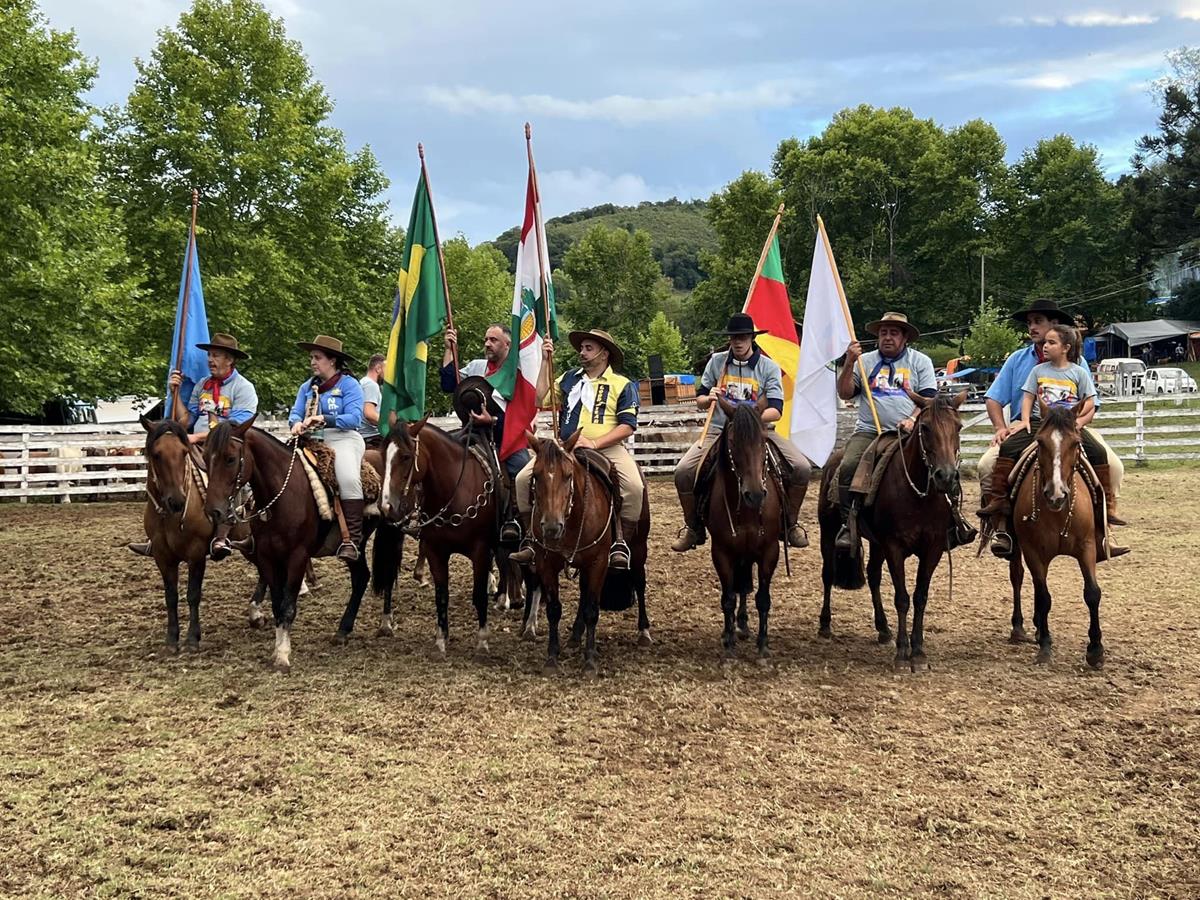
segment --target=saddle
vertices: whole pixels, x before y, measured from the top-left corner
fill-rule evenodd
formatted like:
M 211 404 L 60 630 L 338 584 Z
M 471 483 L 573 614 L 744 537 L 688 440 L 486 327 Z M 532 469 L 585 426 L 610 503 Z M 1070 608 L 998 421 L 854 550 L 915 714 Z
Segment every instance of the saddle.
M 590 449 L 576 448 L 574 452 L 576 460 L 588 471 L 595 475 L 610 493 L 614 493 L 617 489 L 617 483 L 611 462 L 608 458 L 598 451 Z
M 334 462 L 336 454 L 333 448 L 320 441 L 306 441 L 301 444 L 302 451 L 300 458 L 305 469 L 321 518 L 331 522 L 334 517 L 332 498 L 337 494 L 337 482 Z M 360 475 L 362 483 L 364 503 L 368 506 L 377 502 L 381 492 L 381 478 L 377 470 L 364 459 L 362 463 Z
M 901 446 L 898 433 L 894 431 L 887 431 L 877 437 L 865 450 L 854 473 L 850 487 L 851 493 L 861 496 L 863 508 L 873 505 L 889 463 Z M 838 482 L 835 478 L 830 481 L 827 497 L 830 504 L 836 506 L 840 501 L 838 494 Z
M 725 438 L 722 434 L 707 450 L 698 468 L 693 494 L 695 499 L 697 520 L 704 523 L 707 519 L 710 495 Z M 792 467 L 769 439 L 765 444 L 768 457 L 779 475 L 780 481 L 777 486 L 782 496 L 786 495 L 786 485 L 790 482 Z
M 1109 537 L 1109 529 L 1107 520 L 1106 497 L 1100 480 L 1094 469 L 1082 452 L 1076 462 L 1075 471 L 1081 475 L 1092 502 L 1097 531 L 1103 538 L 1106 545 Z M 1037 442 L 1032 442 L 1021 454 L 1008 477 L 1009 501 L 1015 506 L 1020 489 L 1025 479 L 1037 464 Z

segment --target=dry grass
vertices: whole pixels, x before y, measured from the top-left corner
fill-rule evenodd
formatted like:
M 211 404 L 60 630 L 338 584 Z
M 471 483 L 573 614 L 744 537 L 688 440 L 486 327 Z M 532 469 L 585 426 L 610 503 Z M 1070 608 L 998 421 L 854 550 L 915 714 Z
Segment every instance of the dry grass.
M 793 553 L 794 575 L 777 581 L 772 668 L 761 671 L 747 658 L 726 672 L 718 664 L 719 611 L 710 561 L 703 551 L 680 559 L 664 548 L 679 520 L 667 485 L 656 485 L 651 610 L 656 646 L 637 651 L 633 612 L 602 618 L 602 679 L 585 683 L 571 654 L 564 678 L 540 675 L 544 648 L 518 642 L 516 613 L 495 613 L 490 656 L 477 657 L 464 581 L 455 583 L 449 659 L 434 659 L 432 597 L 406 580 L 398 606 L 396 638 L 374 637 L 378 605 L 370 602 L 349 647 L 330 646 L 346 580 L 336 564 L 321 561 L 321 588 L 301 603 L 290 677 L 269 672 L 271 634 L 246 628 L 243 604 L 253 582 L 246 565 L 232 560 L 210 569 L 202 653 L 166 657 L 160 586 L 152 565 L 117 548 L 138 530 L 139 506 L 0 507 L 0 893 L 12 895 L 585 896 L 953 895 L 958 896 L 1197 896 L 1200 822 L 1200 630 L 1195 615 L 1200 505 L 1191 495 L 1192 472 L 1131 472 L 1122 511 L 1140 524 L 1123 530 L 1136 553 L 1101 567 L 1107 668 L 1095 674 L 1082 665 L 1087 626 L 1078 573 L 1062 561 L 1054 571 L 1056 661 L 1035 669 L 1032 645 L 1009 646 L 1006 568 L 957 554 L 956 598 L 947 602 L 945 566 L 936 577 L 927 645 L 934 671 L 925 677 L 892 675 L 889 650 L 875 645 L 867 595 L 836 595 L 833 642 L 817 639 L 818 552 Z

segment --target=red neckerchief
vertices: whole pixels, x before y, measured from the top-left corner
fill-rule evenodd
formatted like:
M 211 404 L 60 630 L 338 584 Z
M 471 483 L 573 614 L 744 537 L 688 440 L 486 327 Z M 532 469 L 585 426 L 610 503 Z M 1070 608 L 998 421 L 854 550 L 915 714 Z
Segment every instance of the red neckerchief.
M 218 378 L 214 375 L 203 382 L 202 390 L 211 390 L 214 408 L 218 408 L 218 402 L 220 398 L 220 392 L 221 386 L 234 376 L 236 369 L 231 368 L 229 373 L 223 378 Z
M 339 372 L 318 387 L 318 393 L 324 394 L 336 386 L 343 374 Z
M 1043 344 L 1034 342 L 1035 356 L 1039 364 L 1046 362 L 1046 358 L 1044 354 Z

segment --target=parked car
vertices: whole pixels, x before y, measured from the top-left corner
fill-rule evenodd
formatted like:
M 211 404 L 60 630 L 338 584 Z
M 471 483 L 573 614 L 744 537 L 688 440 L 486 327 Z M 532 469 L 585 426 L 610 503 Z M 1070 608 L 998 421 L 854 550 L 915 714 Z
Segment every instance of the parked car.
M 1095 384 L 1098 392 L 1103 395 L 1116 396 L 1126 396 L 1142 392 L 1142 380 L 1147 368 L 1142 360 L 1130 358 L 1110 358 L 1102 361 L 1097 365 L 1095 376 Z
M 1149 368 L 1145 373 L 1142 380 L 1142 392 L 1148 394 L 1163 394 L 1181 392 L 1196 392 L 1197 385 L 1194 379 L 1183 369 L 1173 367 Z

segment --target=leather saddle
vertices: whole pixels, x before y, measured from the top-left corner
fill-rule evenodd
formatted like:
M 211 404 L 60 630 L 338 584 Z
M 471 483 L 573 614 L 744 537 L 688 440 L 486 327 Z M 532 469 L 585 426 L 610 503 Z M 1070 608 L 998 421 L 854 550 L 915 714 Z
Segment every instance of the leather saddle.
M 887 431 L 875 438 L 866 449 L 861 457 L 850 484 L 851 493 L 859 495 L 862 499 L 862 507 L 870 507 L 874 502 L 888 465 L 901 446 L 898 433 L 894 431 Z M 837 478 L 832 478 L 827 493 L 828 503 L 836 506 L 840 503 Z
M 302 444 L 302 452 L 305 460 L 316 474 L 328 500 L 337 494 L 337 482 L 334 462 L 336 454 L 334 449 L 322 441 L 307 441 Z M 364 458 L 360 474 L 365 502 L 368 506 L 378 501 L 381 489 L 381 476 L 377 469 Z

